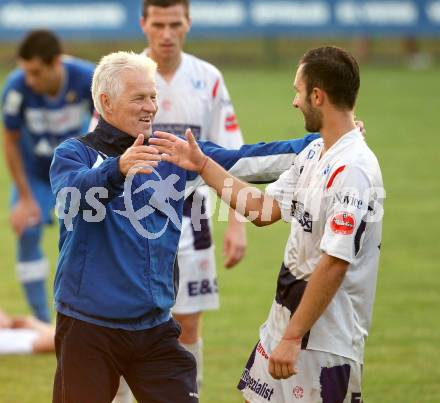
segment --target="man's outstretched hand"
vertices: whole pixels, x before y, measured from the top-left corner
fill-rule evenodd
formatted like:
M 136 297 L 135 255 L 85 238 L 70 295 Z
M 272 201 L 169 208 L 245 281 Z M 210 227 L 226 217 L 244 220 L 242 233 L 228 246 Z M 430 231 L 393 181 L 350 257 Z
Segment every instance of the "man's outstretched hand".
M 201 171 L 208 157 L 202 152 L 190 129 L 187 129 L 185 134 L 186 138 L 186 141 L 170 133 L 159 131 L 154 132 L 154 137 L 149 138 L 149 143 L 157 149 L 161 155 L 162 160 L 167 161 L 187 170 L 199 172 Z
M 122 155 L 119 160 L 119 167 L 121 172 L 125 177 L 129 174 L 135 174 L 139 173 L 146 174 L 150 174 L 153 170 L 152 168 L 157 166 L 159 161 L 161 160 L 159 153 L 155 147 L 144 145 L 144 134 L 139 134 L 132 146 L 127 149 Z

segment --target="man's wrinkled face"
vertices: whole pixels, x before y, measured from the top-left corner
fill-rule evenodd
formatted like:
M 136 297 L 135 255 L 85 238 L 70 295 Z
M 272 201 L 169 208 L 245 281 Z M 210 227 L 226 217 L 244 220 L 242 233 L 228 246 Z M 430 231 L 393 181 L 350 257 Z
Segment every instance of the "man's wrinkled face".
M 302 75 L 303 65 L 300 65 L 296 73 L 294 84 L 294 88 L 296 92 L 295 96 L 292 103 L 294 107 L 300 109 L 303 114 L 304 118 L 305 126 L 306 131 L 311 132 L 319 132 L 322 127 L 322 115 L 321 111 L 312 105 L 311 98 L 311 94 L 307 94 L 307 88 L 305 80 Z
M 26 83 L 33 91 L 39 94 L 54 95 L 59 86 L 58 82 L 60 78 L 57 72 L 57 66 L 60 60 L 56 59 L 51 63 L 45 64 L 40 58 L 36 57 L 29 60 L 19 59 L 18 63 L 24 72 Z
M 149 137 L 151 134 L 153 120 L 157 110 L 157 100 L 156 87 L 154 79 L 148 76 L 144 70 L 122 70 L 119 76 L 120 84 L 120 92 L 113 97 L 106 95 L 108 101 L 104 107 L 105 113 L 104 118 L 110 123 L 119 129 L 136 138 L 141 132 L 145 137 Z
M 150 56 L 157 61 L 165 61 L 172 60 L 179 57 L 182 50 L 186 35 L 190 28 L 190 20 L 187 14 L 186 8 L 182 4 L 178 4 L 168 7 L 148 6 L 146 17 L 141 17 L 141 27 L 149 42 Z

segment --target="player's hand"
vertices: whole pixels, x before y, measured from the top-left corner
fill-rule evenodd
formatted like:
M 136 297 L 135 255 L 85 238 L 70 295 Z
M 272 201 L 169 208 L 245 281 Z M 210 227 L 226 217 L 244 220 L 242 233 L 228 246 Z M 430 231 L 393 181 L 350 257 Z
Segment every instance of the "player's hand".
M 301 349 L 301 340 L 290 340 L 282 339 L 272 353 L 269 360 L 269 372 L 273 378 L 278 379 L 286 379 L 293 375 L 297 374 L 296 364 L 299 353 Z
M 125 176 L 128 174 L 135 174 L 140 173 L 145 174 L 149 174 L 154 170 L 148 167 L 156 167 L 161 159 L 158 150 L 154 147 L 144 145 L 144 134 L 139 134 L 132 146 L 127 149 L 122 155 L 119 160 L 119 168 L 121 173 Z
M 11 319 L 7 314 L 0 310 L 0 329 L 6 329 L 11 327 Z
M 224 235 L 223 246 L 223 254 L 225 257 L 224 267 L 228 268 L 232 268 L 242 260 L 245 255 L 247 246 L 246 227 L 245 223 L 239 221 L 235 219 L 230 219 L 229 223 Z
M 32 198 L 20 198 L 13 208 L 10 215 L 10 222 L 13 229 L 15 233 L 19 236 L 21 236 L 25 230 L 29 227 L 35 226 L 41 222 L 41 212 L 39 207 L 36 201 Z
M 162 159 L 178 166 L 184 169 L 192 171 L 200 172 L 203 167 L 207 157 L 201 150 L 190 129 L 187 129 L 185 134 L 187 141 L 184 140 L 170 133 L 159 131 L 154 132 L 154 137 L 150 138 L 150 144 L 154 145 L 162 155 Z
M 364 140 L 366 137 L 366 129 L 363 121 L 359 120 L 355 120 L 356 127 L 360 129 L 362 136 L 363 134 Z

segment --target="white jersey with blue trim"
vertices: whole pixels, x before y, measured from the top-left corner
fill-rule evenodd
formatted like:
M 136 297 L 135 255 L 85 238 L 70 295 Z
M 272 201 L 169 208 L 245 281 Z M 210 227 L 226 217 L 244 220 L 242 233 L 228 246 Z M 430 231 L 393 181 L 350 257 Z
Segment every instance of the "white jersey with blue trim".
M 232 149 L 238 149 L 243 143 L 242 135 L 228 91 L 221 73 L 215 66 L 192 55 L 182 53 L 182 59 L 179 67 L 170 81 L 166 81 L 158 72 L 155 77 L 158 94 L 158 111 L 154 119 L 153 130 L 160 130 L 169 132 L 179 135 L 184 135 L 186 129 L 190 128 L 197 139 L 211 141 L 225 148 Z M 206 220 L 206 225 L 199 230 L 194 230 L 189 219 L 184 218 L 181 238 L 179 248 L 179 252 L 190 251 L 194 249 L 208 249 L 211 245 L 209 220 Z M 189 217 L 194 198 L 203 198 L 206 204 L 206 211 L 203 215 L 210 216 L 209 189 L 205 187 L 201 187 L 186 201 L 184 209 L 184 217 Z M 199 217 L 194 218 L 199 221 Z
M 366 144 L 360 132 L 356 128 L 342 137 L 322 155 L 324 143 L 322 139 L 315 140 L 302 152 L 298 155 L 292 167 L 282 175 L 278 181 L 269 185 L 265 191 L 279 202 L 284 221 L 292 221 L 291 228 L 278 281 L 276 295 L 267 320 L 260 330 L 260 337 L 269 354 L 282 337 L 292 315 L 298 306 L 305 288 L 323 253 L 347 261 L 349 266 L 342 284 L 331 302 L 303 340 L 303 348 L 333 353 L 362 363 L 365 340 L 370 326 L 380 251 L 383 208 L 383 183 L 378 161 Z
M 63 63 L 65 74 L 65 79 L 62 87 L 57 96 L 53 97 L 36 93 L 26 84 L 24 73 L 21 69 L 14 70 L 8 77 L 4 89 L 2 98 L 3 106 L 3 124 L 9 131 L 20 131 L 20 149 L 27 172 L 38 176 L 44 179 L 48 179 L 48 172 L 54 149 L 65 139 L 85 133 L 93 108 L 93 102 L 90 90 L 94 68 L 94 64 L 68 56 L 63 56 Z

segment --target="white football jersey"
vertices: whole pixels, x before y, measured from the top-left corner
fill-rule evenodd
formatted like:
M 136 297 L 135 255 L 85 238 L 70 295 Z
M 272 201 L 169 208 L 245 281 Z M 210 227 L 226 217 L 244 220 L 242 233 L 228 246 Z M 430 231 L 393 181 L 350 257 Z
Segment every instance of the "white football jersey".
M 291 316 L 299 304 L 308 280 L 324 253 L 347 261 L 349 266 L 342 284 L 327 308 L 303 339 L 303 348 L 328 352 L 349 358 L 362 363 L 365 339 L 370 326 L 380 251 L 384 193 L 381 172 L 377 159 L 368 147 L 359 131 L 355 129 L 342 137 L 321 157 L 324 144 L 322 139 L 316 140 L 298 155 L 291 169 L 282 174 L 278 181 L 269 185 L 265 191 L 278 201 L 284 221 L 292 221 L 290 234 L 286 245 L 283 263 L 278 280 L 276 296 L 265 324 L 261 327 L 260 337 L 269 354 L 283 336 Z
M 154 119 L 153 130 L 161 130 L 184 136 L 186 129 L 190 128 L 197 139 L 211 141 L 226 148 L 233 149 L 239 148 L 243 143 L 243 139 L 229 94 L 220 71 L 214 66 L 192 55 L 182 53 L 181 63 L 170 82 L 164 80 L 159 70 L 155 77 L 158 95 L 158 111 Z M 179 247 L 179 252 L 195 249 L 207 249 L 212 244 L 208 219 L 200 229 L 192 227 L 188 215 L 190 214 L 193 197 L 190 197 L 185 203 L 181 237 Z M 196 189 L 197 197 L 203 197 L 206 201 L 206 212 L 202 214 L 209 217 L 209 190 L 206 186 Z M 195 221 L 200 222 L 200 217 L 195 217 Z

